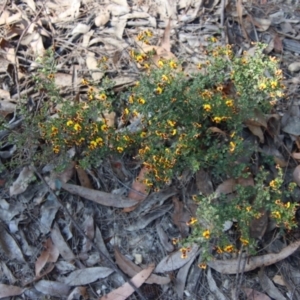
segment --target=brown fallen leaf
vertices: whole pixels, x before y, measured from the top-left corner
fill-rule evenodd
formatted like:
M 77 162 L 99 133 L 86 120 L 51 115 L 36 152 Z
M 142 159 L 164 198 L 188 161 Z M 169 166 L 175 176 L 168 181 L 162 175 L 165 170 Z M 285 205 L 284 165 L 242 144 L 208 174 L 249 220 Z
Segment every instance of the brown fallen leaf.
M 182 237 L 183 238 L 187 236 L 189 231 L 189 227 L 187 224 L 189 221 L 191 217 L 190 213 L 186 210 L 183 204 L 179 199 L 178 197 L 174 196 L 172 199 L 174 206 L 174 211 L 172 215 L 172 218 L 173 222 L 178 228 Z
M 143 269 L 130 260 L 125 256 L 122 255 L 118 247 L 116 247 L 115 250 L 115 256 L 116 262 L 120 269 L 129 276 L 132 277 L 143 270 Z M 167 284 L 170 282 L 170 278 L 161 276 L 155 274 L 151 274 L 149 278 L 145 281 L 145 283 L 150 284 L 155 284 L 162 285 Z
M 54 225 L 52 229 L 51 230 L 51 238 L 53 243 L 58 250 L 60 254 L 65 260 L 69 262 L 75 260 L 75 256 L 74 254 L 67 243 L 65 241 L 63 237 L 57 224 L 55 222 Z
M 264 135 L 262 130 L 260 126 L 257 126 L 246 123 L 246 124 L 248 128 L 252 133 L 253 134 L 259 138 L 260 142 L 260 143 L 264 143 Z
M 76 169 L 77 174 L 79 181 L 81 185 L 81 186 L 91 189 L 93 188 L 92 184 L 85 170 L 83 169 L 79 166 L 77 166 Z
M 300 245 L 300 241 L 296 241 L 283 249 L 278 253 L 272 253 L 260 256 L 248 257 L 242 259 L 238 258 L 226 260 L 214 260 L 207 263 L 210 267 L 223 274 L 234 274 L 243 272 L 247 272 L 255 269 L 259 267 L 271 265 L 280 261 L 284 259 L 293 253 L 298 249 Z M 245 266 L 243 269 L 239 266 Z
M 250 224 L 250 235 L 252 238 L 256 238 L 261 239 L 264 235 L 266 231 L 268 224 L 268 219 L 269 215 L 267 211 L 263 209 L 262 209 L 259 211 L 261 215 L 259 218 L 253 218 Z
M 100 298 L 100 300 L 124 300 L 128 298 L 135 290 L 134 289 L 130 284 L 126 282 L 126 283 L 119 288 Z M 150 266 L 147 268 L 140 272 L 131 279 L 131 282 L 138 288 L 145 282 L 152 272 L 154 268 L 154 266 Z
M 21 295 L 23 293 L 24 289 L 20 287 L 16 286 L 8 285 L 0 283 L 0 297 L 1 299 L 7 297 L 11 297 Z
M 108 193 L 79 186 L 70 184 L 67 184 L 62 182 L 61 185 L 63 189 L 73 194 L 75 194 L 97 203 L 105 206 L 109 206 L 121 208 L 134 206 L 139 202 L 119 195 L 113 194 Z
M 300 186 L 300 165 L 298 165 L 293 172 L 293 179 L 295 183 L 299 186 Z
M 39 257 L 37 259 L 35 263 L 35 276 L 38 277 L 41 275 L 40 273 L 47 263 L 52 263 L 56 262 L 59 256 L 59 252 L 52 242 L 51 238 L 48 238 L 44 244 L 44 249 L 41 253 Z
M 222 194 L 229 194 L 234 192 L 237 183 L 235 179 L 227 179 L 217 187 L 215 192 L 216 196 L 217 197 L 218 197 Z
M 138 176 L 134 181 L 132 184 L 131 189 L 128 195 L 128 198 L 141 202 L 142 201 L 146 198 L 149 193 L 147 190 L 147 187 L 143 182 L 148 172 L 148 170 L 144 166 L 140 171 L 139 175 Z M 132 210 L 127 210 L 127 212 L 133 210 L 134 208 L 130 209 Z
M 247 299 L 245 300 L 271 300 L 271 298 L 264 294 L 260 292 L 253 289 L 247 288 L 243 288 L 243 290 L 245 293 L 247 297 Z

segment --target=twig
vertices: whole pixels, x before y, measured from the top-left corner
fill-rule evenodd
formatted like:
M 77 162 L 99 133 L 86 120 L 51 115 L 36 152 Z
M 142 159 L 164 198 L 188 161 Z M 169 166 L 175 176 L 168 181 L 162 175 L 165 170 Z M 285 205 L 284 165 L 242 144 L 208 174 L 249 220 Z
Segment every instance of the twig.
M 53 191 L 45 180 L 37 170 L 34 166 L 30 166 L 30 167 L 35 173 L 40 180 L 44 183 L 47 188 L 49 192 L 57 201 L 71 220 L 74 226 L 83 237 L 90 242 L 94 249 L 97 250 L 100 255 L 106 259 L 112 269 L 118 273 L 124 280 L 128 282 L 135 291 L 140 297 L 141 300 L 146 300 L 146 299 L 141 292 L 131 281 L 124 273 L 119 270 L 111 259 L 103 253 L 99 247 L 86 235 L 77 222 L 70 213 L 68 209 L 64 206 L 62 202 L 59 198 Z
M 225 38 L 224 25 L 224 18 L 225 4 L 225 0 L 222 0 L 221 5 L 220 19 L 222 31 L 222 41 L 225 42 Z

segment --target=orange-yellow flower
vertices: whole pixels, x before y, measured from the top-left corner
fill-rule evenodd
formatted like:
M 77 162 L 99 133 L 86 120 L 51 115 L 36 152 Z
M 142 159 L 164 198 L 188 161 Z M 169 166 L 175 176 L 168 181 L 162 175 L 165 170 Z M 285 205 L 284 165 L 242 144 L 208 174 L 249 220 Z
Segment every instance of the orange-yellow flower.
M 162 94 L 163 90 L 161 87 L 157 87 L 155 90 L 156 94 Z
M 205 270 L 207 268 L 207 264 L 205 263 L 201 263 L 197 265 L 199 266 L 198 267 Z
M 60 147 L 57 145 L 55 145 L 55 147 L 54 145 L 52 149 L 55 154 L 58 154 L 60 150 Z
M 209 230 L 205 230 L 202 234 L 203 237 L 207 239 L 211 238 L 210 237 L 210 231 Z
M 224 250 L 224 251 L 228 252 L 232 252 L 234 249 L 233 245 L 229 245 L 225 247 Z
M 145 104 L 146 101 L 144 100 L 146 99 L 140 98 L 138 100 L 139 105 L 140 104 Z
M 224 103 L 229 107 L 232 107 L 234 104 L 233 100 L 228 100 Z
M 267 87 L 265 83 L 264 82 L 259 85 L 259 90 L 263 90 L 267 88 L 265 87 Z
M 281 216 L 280 212 L 276 211 L 274 211 L 273 213 L 272 211 L 272 216 L 277 219 L 280 219 L 281 217 Z
M 192 217 L 189 222 L 185 223 L 189 226 L 192 225 L 196 223 L 197 223 L 197 219 L 194 217 Z
M 71 126 L 75 123 L 71 120 L 68 120 L 66 124 L 67 126 Z
M 177 66 L 176 62 L 172 61 L 170 61 L 169 65 L 172 69 L 176 69 L 177 67 Z
M 94 150 L 97 146 L 97 142 L 95 141 L 90 141 L 89 148 L 89 149 Z
M 119 146 L 118 145 L 117 150 L 120 154 L 121 153 L 124 151 L 124 148 Z
M 215 123 L 220 123 L 222 120 L 222 118 L 220 117 L 214 117 L 213 120 Z
M 108 130 L 108 126 L 105 124 L 104 123 L 101 127 L 102 132 L 103 131 L 107 131 Z
M 107 97 L 105 93 L 101 93 L 99 96 L 99 99 L 103 101 L 104 101 L 108 98 Z
M 73 128 L 74 128 L 75 131 L 81 131 L 82 127 L 79 125 L 81 124 L 75 123 Z
M 172 127 L 174 127 L 176 125 L 176 121 L 167 120 L 167 123 Z
M 243 245 L 246 246 L 250 243 L 249 242 L 248 240 L 241 237 L 240 240 Z
M 204 110 L 208 112 L 212 111 L 211 110 L 211 105 L 209 104 L 204 104 L 203 107 Z

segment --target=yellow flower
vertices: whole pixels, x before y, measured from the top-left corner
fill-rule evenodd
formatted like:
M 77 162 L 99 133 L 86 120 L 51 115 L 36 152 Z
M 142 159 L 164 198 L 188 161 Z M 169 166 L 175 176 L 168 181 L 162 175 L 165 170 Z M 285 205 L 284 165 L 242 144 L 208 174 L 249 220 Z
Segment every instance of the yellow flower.
M 276 76 L 281 77 L 282 75 L 282 70 L 281 69 L 277 69 L 275 72 L 275 74 Z
M 107 95 L 106 97 L 105 93 L 101 93 L 99 96 L 99 99 L 103 101 L 105 101 L 107 99 Z
M 288 202 L 284 205 L 286 208 L 290 208 L 290 202 Z
M 99 137 L 96 139 L 96 143 L 99 145 L 103 145 L 103 139 L 100 137 Z
M 92 94 L 88 94 L 88 99 L 91 100 L 89 101 L 94 100 L 94 95 Z
M 215 123 L 220 123 L 222 120 L 222 118 L 220 117 L 214 117 L 213 120 Z
M 234 249 L 233 245 L 229 245 L 225 247 L 224 250 L 224 251 L 229 252 L 229 253 L 233 251 Z
M 177 66 L 176 62 L 172 61 L 171 62 L 170 60 L 169 65 L 172 69 L 176 69 L 177 67 Z
M 205 230 L 202 234 L 203 237 L 207 239 L 211 238 L 210 237 L 210 231 L 209 230 Z
M 175 121 L 167 120 L 167 123 L 172 127 L 173 127 L 177 124 L 176 123 Z
M 232 107 L 234 104 L 233 100 L 228 100 L 224 103 L 229 107 Z
M 155 90 L 156 93 L 158 94 L 162 94 L 163 90 L 161 87 L 157 87 Z
M 169 80 L 169 79 L 166 75 L 162 75 L 161 80 L 162 78 L 162 81 L 168 82 Z
M 75 123 L 71 120 L 68 120 L 66 124 L 67 126 L 71 126 Z
M 54 79 L 55 75 L 53 74 L 49 74 L 48 76 L 48 80 L 49 78 L 50 80 Z
M 147 134 L 145 133 L 147 132 L 141 132 L 140 137 L 145 138 Z
M 278 97 L 283 97 L 284 95 L 285 94 L 280 91 L 277 91 L 276 94 Z
M 271 57 L 273 56 L 270 56 L 270 60 L 273 62 L 277 62 L 277 58 L 275 56 Z
M 124 148 L 119 146 L 118 148 L 117 146 L 117 150 L 120 154 L 121 153 L 124 151 Z
M 158 63 L 158 65 L 161 69 L 164 65 L 164 64 L 163 60 L 159 60 Z
M 215 37 L 213 36 L 211 37 L 210 38 L 210 42 L 215 43 L 219 40 Z
M 52 149 L 55 154 L 58 154 L 60 150 L 60 147 L 57 145 L 55 145 L 55 147 L 54 145 Z
M 276 81 L 271 81 L 270 85 L 271 83 L 271 88 L 274 89 L 278 86 L 278 82 Z
M 138 101 L 138 103 L 143 105 L 143 103 L 144 105 L 146 101 L 144 100 L 146 99 L 140 98 L 136 101 Z
M 75 123 L 73 128 L 74 128 L 75 131 L 81 131 L 82 127 L 79 125 L 81 124 Z
M 176 129 L 173 129 L 171 133 L 172 136 L 176 135 L 177 131 Z
M 240 240 L 243 245 L 246 246 L 250 243 L 249 242 L 247 239 L 243 239 L 241 236 Z
M 280 219 L 281 217 L 281 216 L 280 212 L 276 211 L 274 211 L 273 213 L 272 211 L 272 216 L 277 219 Z
M 211 99 L 213 94 L 212 92 L 208 90 L 204 90 L 201 94 L 201 96 L 205 99 Z
M 277 182 L 274 180 L 272 180 L 269 184 L 269 186 L 273 188 L 273 189 L 277 189 Z
M 251 206 L 247 206 L 246 209 L 247 212 L 249 212 L 253 209 L 252 208 Z
M 229 150 L 231 153 L 234 152 L 236 145 L 235 143 L 231 141 L 229 144 L 230 146 Z
M 218 85 L 220 86 L 217 86 L 217 91 L 221 92 L 224 88 L 222 85 Z
M 56 135 L 58 132 L 58 128 L 54 126 L 52 126 L 51 129 L 53 135 Z
M 278 198 L 275 202 L 275 204 L 280 205 L 281 204 L 281 200 L 279 199 Z
M 144 39 L 144 32 L 140 32 L 137 37 L 138 38 L 136 39 L 140 41 Z
M 138 82 L 137 80 L 135 83 L 135 86 L 139 86 L 140 84 L 139 80 Z
M 197 67 L 200 71 L 201 70 L 203 66 L 202 65 L 201 63 L 198 63 Z
M 182 252 L 181 257 L 182 259 L 186 259 L 187 257 L 187 248 L 182 247 L 182 248 L 178 250 L 181 252 Z
M 192 225 L 196 223 L 197 223 L 197 219 L 193 217 L 192 217 L 189 222 L 186 223 L 188 227 L 189 226 Z
M 135 58 L 136 61 L 140 63 L 144 61 L 142 60 L 144 60 L 142 55 L 137 55 Z
M 132 95 L 130 95 L 128 99 L 128 102 L 131 104 L 133 104 L 134 100 L 134 96 Z
M 207 264 L 205 263 L 201 263 L 197 265 L 199 266 L 198 267 L 205 270 L 207 268 Z
M 104 123 L 101 127 L 102 132 L 103 131 L 107 131 L 108 130 L 108 126 L 105 124 Z
M 204 110 L 208 112 L 212 111 L 211 110 L 211 105 L 209 104 L 204 104 L 203 107 Z
M 144 34 L 148 36 L 148 37 L 152 37 L 153 36 L 153 32 L 151 30 L 147 29 L 145 32 L 144 30 Z
M 221 247 L 216 247 L 216 252 L 219 254 L 223 253 L 223 249 L 222 251 Z
M 172 244 L 174 245 L 178 244 L 179 240 L 178 238 L 172 238 Z
M 91 141 L 89 145 L 89 149 L 94 150 L 97 146 L 97 142 L 95 141 Z
M 266 89 L 266 87 L 267 87 L 265 83 L 261 83 L 259 86 L 259 89 L 262 90 Z
M 245 57 L 241 59 L 241 63 L 245 65 L 246 63 L 247 65 L 248 60 L 247 62 L 247 57 L 246 59 Z
M 144 63 L 143 66 L 144 68 L 149 69 L 150 69 L 150 64 L 148 63 Z

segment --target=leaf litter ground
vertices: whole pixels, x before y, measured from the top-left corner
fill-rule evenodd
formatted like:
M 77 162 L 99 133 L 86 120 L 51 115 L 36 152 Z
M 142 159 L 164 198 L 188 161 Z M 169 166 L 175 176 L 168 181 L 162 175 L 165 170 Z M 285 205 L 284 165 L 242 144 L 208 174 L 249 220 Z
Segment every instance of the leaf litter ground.
M 255 257 L 248 258 L 226 255 L 211 262 L 205 271 L 198 267 L 199 246 L 193 246 L 186 260 L 171 242 L 172 238 L 189 235 L 189 228 L 186 224 L 195 208 L 191 202 L 183 201 L 196 191 L 205 195 L 213 192 L 231 194 L 237 182 L 231 179 L 219 183 L 202 170 L 193 175 L 187 171 L 180 179 L 180 184 L 149 195 L 136 178 L 143 176 L 143 169 L 125 157 L 121 160 L 107 160 L 94 170 L 74 169 L 74 164 L 60 174 L 51 173 L 51 163 L 38 170 L 20 165 L 1 173 L 0 227 L 1 270 L 0 298 L 29 299 L 76 299 L 80 297 L 88 299 L 126 299 L 238 299 L 238 294 L 243 299 L 300 299 L 297 289 L 299 274 L 298 229 L 288 235 L 285 240 L 273 238 L 274 229 L 265 221 L 257 234 L 264 243 L 264 251 Z M 34 90 L 31 72 L 36 67 L 34 60 L 50 46 L 54 46 L 59 69 L 54 80 L 66 98 L 71 99 L 77 94 L 83 98 L 87 91 L 81 84 L 81 78 L 91 78 L 95 81 L 101 80 L 106 73 L 98 69 L 97 56 L 106 55 L 109 59 L 108 74 L 115 80 L 115 91 L 121 91 L 132 85 L 138 77 L 139 69 L 129 60 L 128 49 L 132 46 L 146 51 L 148 46 L 140 43 L 135 39 L 140 31 L 150 28 L 154 33 L 153 40 L 157 54 L 166 58 L 178 57 L 186 62 L 186 72 L 193 72 L 199 62 L 205 61 L 204 49 L 207 37 L 215 36 L 235 46 L 236 50 L 251 48 L 250 41 L 262 41 L 268 44 L 267 53 L 281 57 L 281 65 L 285 72 L 288 100 L 281 102 L 271 116 L 257 116 L 258 123 L 247 125 L 251 133 L 251 141 L 260 143 L 260 152 L 273 156 L 276 162 L 286 169 L 286 182 L 294 181 L 300 186 L 299 166 L 300 148 L 299 106 L 297 96 L 300 81 L 298 56 L 300 52 L 299 34 L 300 20 L 300 9 L 297 1 L 227 1 L 162 1 L 158 0 L 132 1 L 121 0 L 96 2 L 87 0 L 41 2 L 29 0 L 17 3 L 7 0 L 0 5 L 1 54 L 0 59 L 1 105 L 0 110 L 5 128 L 0 130 L 1 145 L 0 154 L 1 162 L 7 162 L 17 155 L 24 155 L 8 138 L 11 130 L 20 130 L 22 116 L 16 109 L 20 99 L 26 98 L 25 106 L 33 111 L 41 96 Z M 60 199 L 51 191 L 61 187 Z M 294 194 L 294 202 L 299 200 L 299 187 Z M 109 116 L 112 125 L 116 115 Z M 132 278 L 133 286 L 125 282 Z M 215 128 L 216 133 L 223 134 L 219 128 Z

